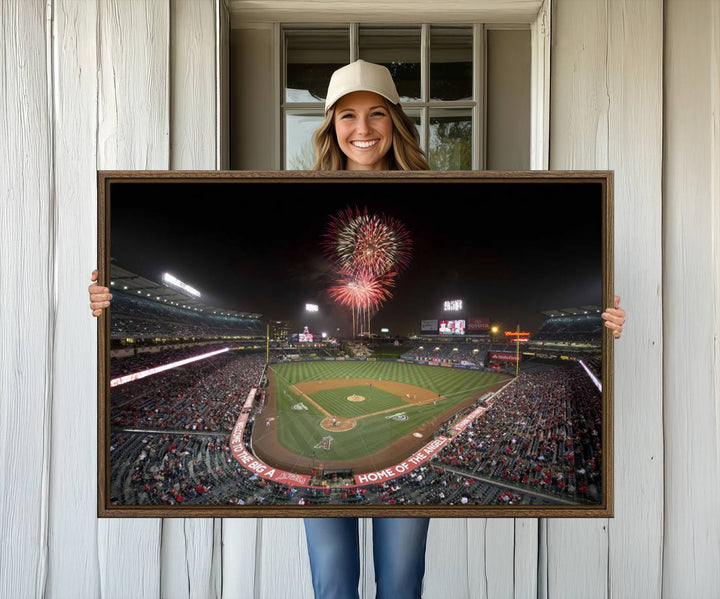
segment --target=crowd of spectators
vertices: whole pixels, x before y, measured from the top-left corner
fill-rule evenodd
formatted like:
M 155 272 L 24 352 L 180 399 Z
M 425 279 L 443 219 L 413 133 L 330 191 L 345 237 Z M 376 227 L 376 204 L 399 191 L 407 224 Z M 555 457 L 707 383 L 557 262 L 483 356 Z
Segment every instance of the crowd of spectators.
M 552 505 L 557 501 L 543 494 L 522 491 L 507 486 L 500 481 L 496 482 L 484 480 L 468 474 L 456 471 L 440 464 L 434 462 L 421 466 L 401 477 L 368 487 L 367 493 L 372 496 L 377 496 L 376 504 L 387 505 L 444 505 L 448 506 L 479 505 Z
M 227 342 L 198 342 L 179 345 L 175 344 L 171 346 L 143 346 L 135 350 L 133 354 L 115 356 L 111 354 L 110 367 L 110 373 L 111 379 L 129 374 L 143 371 L 214 351 L 229 347 Z
M 188 338 L 245 337 L 265 338 L 265 326 L 259 318 L 245 318 L 212 314 L 168 305 L 147 298 L 137 297 L 121 291 L 113 290 L 113 302 L 111 314 L 111 339 L 146 339 L 158 337 Z
M 227 436 L 210 434 L 132 433 L 119 431 L 111 433 L 111 504 L 120 505 L 325 505 L 550 505 L 554 500 L 541 494 L 525 493 L 501 484 L 480 480 L 440 466 L 426 464 L 403 476 L 381 483 L 332 489 L 292 486 L 268 481 L 242 467 L 232 455 Z
M 427 341 L 422 343 L 417 343 L 401 356 L 403 359 L 433 362 L 434 361 L 450 363 L 468 363 L 480 366 L 484 364 L 489 351 L 514 352 L 516 348 L 513 344 L 460 342 L 441 342 Z
M 284 362 L 296 360 L 309 360 L 318 358 L 341 357 L 345 355 L 338 346 L 330 345 L 301 345 L 290 347 L 275 348 L 270 350 L 269 358 L 271 362 Z
M 266 481 L 242 467 L 231 455 L 228 435 L 154 433 L 136 434 L 117 430 L 111 436 L 111 503 L 118 505 L 169 505 L 192 504 L 213 505 L 223 504 L 250 505 L 288 503 L 294 494 L 290 487 Z
M 111 388 L 110 403 L 110 426 L 121 427 L 146 428 L 158 430 L 231 431 L 249 392 L 260 381 L 265 365 L 265 353 L 244 354 L 239 352 L 227 352 Z
M 583 357 L 583 362 L 598 380 L 602 379 L 602 354 L 592 354 L 587 356 Z
M 550 366 L 534 372 L 523 372 L 492 399 L 489 409 L 468 428 L 454 437 L 452 443 L 445 447 L 435 458 L 439 463 L 500 482 L 504 481 L 533 490 L 558 494 L 576 500 L 596 501 L 600 498 L 602 449 L 601 440 L 601 394 L 578 365 L 564 367 Z
M 346 347 L 349 352 L 351 357 L 362 358 L 366 358 L 372 356 L 373 350 L 367 345 L 362 343 L 352 342 L 346 343 Z
M 532 342 L 537 343 L 541 342 L 545 343 L 566 345 L 581 344 L 596 344 L 600 342 L 603 329 L 603 320 L 599 312 L 594 314 L 551 317 L 543 323 L 539 330 L 532 335 Z
M 305 505 L 339 503 L 349 504 L 368 503 L 365 488 L 337 490 L 325 488 L 295 487 L 266 480 L 245 468 L 233 457 L 229 443 L 229 436 L 204 433 L 134 433 L 117 429 L 111 435 L 110 451 L 111 455 L 111 503 L 115 505 L 279 505 Z M 254 420 L 252 416 L 244 436 L 244 442 L 248 450 L 250 433 Z

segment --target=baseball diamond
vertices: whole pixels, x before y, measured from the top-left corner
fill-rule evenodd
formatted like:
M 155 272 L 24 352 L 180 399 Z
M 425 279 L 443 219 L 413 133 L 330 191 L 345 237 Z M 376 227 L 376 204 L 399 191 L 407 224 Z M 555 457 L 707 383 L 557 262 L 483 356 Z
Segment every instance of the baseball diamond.
M 268 395 L 262 418 L 275 418 L 271 427 L 254 427 L 252 438 L 253 453 L 270 465 L 294 472 L 311 473 L 313 469 L 367 471 L 381 468 L 400 462 L 419 449 L 459 412 L 473 404 L 479 397 L 502 387 L 510 377 L 498 373 L 405 363 L 398 361 L 316 361 L 274 364 L 268 368 Z M 292 407 L 301 402 L 308 408 L 300 411 Z

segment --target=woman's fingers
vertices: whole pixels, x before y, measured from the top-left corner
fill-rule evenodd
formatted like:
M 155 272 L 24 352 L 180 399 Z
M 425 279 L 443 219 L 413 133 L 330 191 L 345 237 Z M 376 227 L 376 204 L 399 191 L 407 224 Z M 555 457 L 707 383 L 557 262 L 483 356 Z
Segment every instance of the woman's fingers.
M 101 302 L 108 301 L 112 299 L 112 295 L 110 293 L 108 288 L 96 285 L 91 285 L 89 288 L 89 293 L 91 301 L 96 302 Z
M 626 315 L 625 310 L 620 307 L 620 296 L 614 296 L 614 308 L 608 308 L 603 312 L 602 317 L 605 321 L 605 326 L 610 329 L 613 333 L 614 338 L 619 339 L 622 333 Z
M 612 323 L 607 322 L 606 321 L 605 326 L 611 330 L 615 339 L 619 339 L 621 337 L 622 331 L 622 326 L 616 325 Z
M 88 288 L 91 309 L 93 316 L 99 316 L 105 308 L 109 307 L 112 296 L 110 293 L 108 288 L 97 284 L 98 274 L 98 270 L 93 270 L 91 277 L 92 284 Z

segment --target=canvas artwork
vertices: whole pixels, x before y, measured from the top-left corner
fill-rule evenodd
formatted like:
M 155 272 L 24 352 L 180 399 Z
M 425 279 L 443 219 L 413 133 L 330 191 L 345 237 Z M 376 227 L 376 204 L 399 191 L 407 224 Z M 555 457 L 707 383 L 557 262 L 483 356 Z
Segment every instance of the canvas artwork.
M 100 171 L 98 177 L 99 262 L 102 282 L 114 293 L 110 308 L 99 320 L 98 423 L 98 514 L 104 517 L 502 516 L 612 516 L 612 344 L 600 315 L 612 296 L 612 172 L 385 172 L 381 173 Z

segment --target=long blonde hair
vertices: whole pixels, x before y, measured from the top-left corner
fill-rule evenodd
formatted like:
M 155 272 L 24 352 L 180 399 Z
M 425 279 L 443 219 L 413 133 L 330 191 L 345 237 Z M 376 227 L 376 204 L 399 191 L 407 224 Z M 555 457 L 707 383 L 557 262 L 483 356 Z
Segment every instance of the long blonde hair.
M 393 124 L 392 143 L 391 151 L 387 154 L 390 163 L 387 170 L 430 170 L 424 151 L 420 147 L 419 135 L 414 122 L 404 111 L 400 105 L 385 101 Z M 346 157 L 339 146 L 335 132 L 334 123 L 335 105 L 326 112 L 324 120 L 313 135 L 312 139 L 315 150 L 316 160 L 312 170 L 325 170 L 329 171 L 346 170 Z

